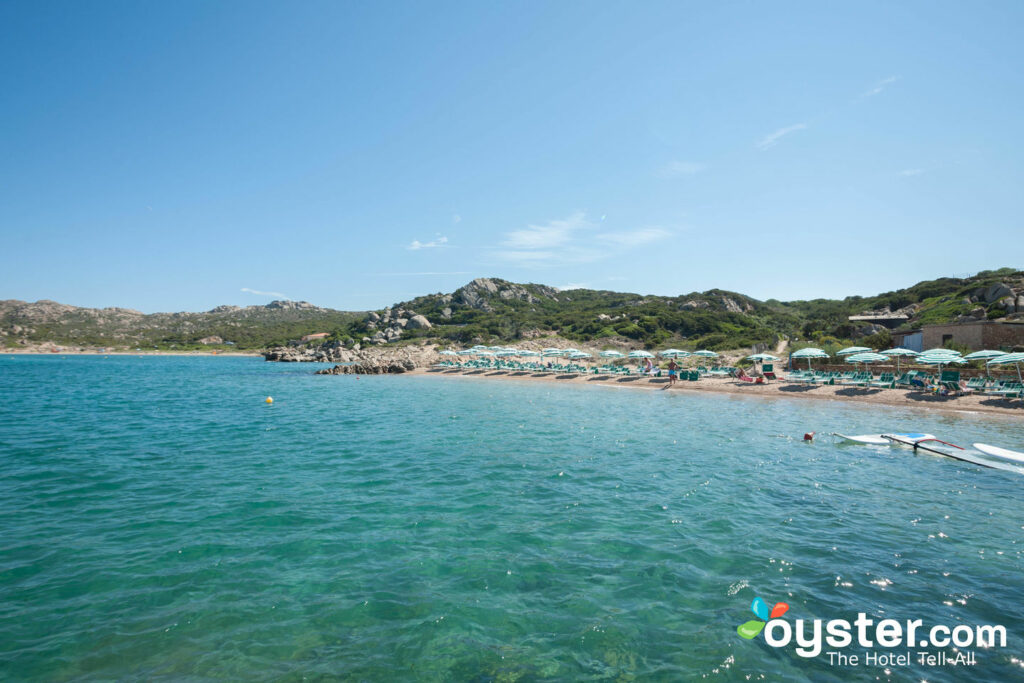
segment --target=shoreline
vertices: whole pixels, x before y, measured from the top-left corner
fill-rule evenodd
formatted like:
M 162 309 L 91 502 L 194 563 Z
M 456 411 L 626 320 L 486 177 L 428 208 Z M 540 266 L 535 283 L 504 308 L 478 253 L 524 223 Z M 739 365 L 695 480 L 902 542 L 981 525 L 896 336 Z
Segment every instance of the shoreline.
M 617 377 L 606 375 L 564 375 L 483 369 L 470 371 L 442 368 L 418 368 L 406 374 L 440 377 L 513 381 L 581 386 L 602 386 L 637 390 L 681 392 L 691 394 L 704 392 L 761 398 L 788 398 L 824 401 L 849 402 L 865 405 L 883 405 L 946 413 L 999 415 L 1007 417 L 1024 417 L 1024 401 L 1016 400 L 1012 402 L 994 397 L 979 396 L 939 397 L 924 393 L 897 389 L 864 388 L 820 385 L 810 386 L 779 381 L 759 385 L 739 382 L 729 378 L 702 378 L 694 383 L 681 381 L 669 388 L 667 378 Z

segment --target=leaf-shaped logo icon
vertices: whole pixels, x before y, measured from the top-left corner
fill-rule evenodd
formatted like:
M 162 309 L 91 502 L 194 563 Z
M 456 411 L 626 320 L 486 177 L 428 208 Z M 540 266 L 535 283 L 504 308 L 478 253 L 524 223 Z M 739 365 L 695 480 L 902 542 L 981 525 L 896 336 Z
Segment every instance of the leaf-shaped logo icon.
M 751 620 L 737 627 L 738 634 L 745 639 L 751 640 L 758 635 L 763 629 L 765 625 L 765 621 L 755 620 Z
M 772 619 L 778 618 L 784 615 L 789 609 L 789 604 L 781 602 L 776 603 L 771 612 L 770 617 Z
M 761 597 L 757 597 L 753 599 L 751 606 L 751 610 L 756 616 L 765 621 L 770 620 L 770 610 L 766 602 Z

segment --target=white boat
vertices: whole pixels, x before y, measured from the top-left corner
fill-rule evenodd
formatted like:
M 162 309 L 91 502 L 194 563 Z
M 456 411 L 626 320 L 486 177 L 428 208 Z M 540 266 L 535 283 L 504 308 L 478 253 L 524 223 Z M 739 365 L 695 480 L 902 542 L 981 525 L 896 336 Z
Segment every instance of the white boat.
M 982 443 L 974 443 L 973 447 L 979 451 L 989 456 L 1020 463 L 1024 463 L 1024 453 Z
M 889 446 L 894 444 L 893 440 L 885 437 L 895 437 L 902 442 L 909 442 L 905 445 L 912 445 L 918 441 L 935 439 L 934 435 L 922 433 L 894 433 L 890 434 L 846 435 L 837 433 L 833 433 L 832 435 L 851 442 L 860 444 L 871 445 Z

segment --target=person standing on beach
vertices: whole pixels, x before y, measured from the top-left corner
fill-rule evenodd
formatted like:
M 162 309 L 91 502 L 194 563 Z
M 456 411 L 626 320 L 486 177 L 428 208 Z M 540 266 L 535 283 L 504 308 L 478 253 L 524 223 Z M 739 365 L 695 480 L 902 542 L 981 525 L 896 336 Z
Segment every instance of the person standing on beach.
M 669 365 L 667 365 L 669 381 L 669 386 L 674 385 L 677 379 L 677 370 L 679 366 L 676 363 L 674 359 L 670 359 Z

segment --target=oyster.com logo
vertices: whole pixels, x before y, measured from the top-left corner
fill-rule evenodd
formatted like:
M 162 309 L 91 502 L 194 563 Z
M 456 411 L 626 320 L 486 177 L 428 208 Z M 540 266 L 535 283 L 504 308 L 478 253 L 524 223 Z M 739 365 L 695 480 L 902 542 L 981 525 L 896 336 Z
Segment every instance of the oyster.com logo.
M 765 627 L 768 621 L 781 617 L 789 610 L 789 605 L 782 602 L 778 602 L 770 609 L 765 601 L 760 597 L 755 597 L 751 604 L 751 610 L 758 619 L 748 621 L 737 627 L 738 634 L 745 639 L 749 640 L 755 638 Z
M 922 619 L 899 620 L 890 618 L 877 619 L 859 611 L 854 619 L 796 619 L 792 622 L 781 617 L 789 611 L 789 604 L 778 602 L 772 608 L 759 596 L 751 602 L 751 610 L 757 618 L 737 626 L 738 635 L 750 641 L 763 632 L 765 645 L 774 648 L 785 648 L 795 643 L 795 653 L 802 658 L 811 658 L 825 654 L 831 666 L 908 666 L 915 664 L 926 666 L 974 666 L 977 662 L 976 654 L 972 649 L 1006 648 L 1007 635 L 1005 626 L 997 624 L 966 624 L 925 626 Z M 853 647 L 861 648 L 862 652 L 848 652 Z

